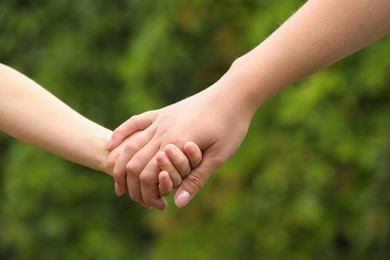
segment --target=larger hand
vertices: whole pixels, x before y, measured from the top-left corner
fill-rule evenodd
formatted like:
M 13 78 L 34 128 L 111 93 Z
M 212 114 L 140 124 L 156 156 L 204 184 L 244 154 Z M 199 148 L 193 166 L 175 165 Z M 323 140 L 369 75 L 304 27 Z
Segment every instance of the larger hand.
M 163 209 L 164 203 L 158 192 L 158 176 L 154 173 L 159 171 L 156 159 L 156 153 L 169 144 L 173 144 L 182 149 L 186 141 L 193 141 L 199 146 L 203 153 L 203 162 L 185 178 L 175 194 L 175 204 L 180 207 L 185 206 L 201 187 L 212 173 L 237 150 L 246 134 L 252 114 L 247 112 L 244 106 L 236 102 L 237 97 L 229 99 L 223 89 L 215 85 L 191 97 L 159 110 L 148 112 L 131 118 L 115 130 L 108 149 L 112 149 L 117 146 L 128 136 L 139 129 L 149 125 L 147 129 L 135 137 L 131 145 L 126 146 L 117 161 L 114 172 L 114 178 L 123 192 L 127 188 L 132 199 L 148 207 L 152 206 Z

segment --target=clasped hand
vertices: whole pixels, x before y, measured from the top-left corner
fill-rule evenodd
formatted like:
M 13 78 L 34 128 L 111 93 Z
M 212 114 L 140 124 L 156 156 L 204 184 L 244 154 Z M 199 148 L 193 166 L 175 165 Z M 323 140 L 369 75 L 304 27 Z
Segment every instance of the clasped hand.
M 127 191 L 133 200 L 147 207 L 155 207 L 162 210 L 166 210 L 167 202 L 162 196 L 168 195 L 172 188 L 178 187 L 174 196 L 175 204 L 179 207 L 185 206 L 199 190 L 214 171 L 236 151 L 246 134 L 251 118 L 243 115 L 235 105 L 221 99 L 220 89 L 211 87 L 191 97 L 161 109 L 147 112 L 137 116 L 132 117 L 115 130 L 110 143 L 107 148 L 109 151 L 122 146 L 122 151 L 118 156 L 113 171 L 116 193 L 120 195 Z M 169 184 L 162 182 L 170 177 Z M 130 135 L 131 142 L 126 141 Z M 165 189 L 161 190 L 162 185 Z

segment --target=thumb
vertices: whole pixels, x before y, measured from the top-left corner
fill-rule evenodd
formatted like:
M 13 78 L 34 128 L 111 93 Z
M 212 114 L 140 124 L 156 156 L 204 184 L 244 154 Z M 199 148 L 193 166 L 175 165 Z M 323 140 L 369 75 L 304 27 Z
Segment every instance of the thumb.
M 149 127 L 154 121 L 156 117 L 156 115 L 155 111 L 151 111 L 139 115 L 133 116 L 114 130 L 111 140 L 106 146 L 106 150 L 111 151 L 120 145 L 124 139 L 125 139 L 134 133 L 145 129 Z
M 205 183 L 210 175 L 217 170 L 224 161 L 220 159 L 215 155 L 213 150 L 209 150 L 204 153 L 204 156 L 202 162 L 198 167 L 191 171 L 189 175 L 187 175 L 178 188 L 174 196 L 174 200 L 177 207 L 181 208 L 187 205 L 189 202 L 201 188 Z

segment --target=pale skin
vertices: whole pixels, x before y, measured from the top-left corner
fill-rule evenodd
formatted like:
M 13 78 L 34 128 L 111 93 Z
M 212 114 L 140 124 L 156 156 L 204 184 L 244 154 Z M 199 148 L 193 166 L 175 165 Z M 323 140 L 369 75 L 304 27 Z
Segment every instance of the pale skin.
M 112 131 L 86 118 L 71 108 L 38 84 L 17 71 L 3 64 L 0 64 L 0 130 L 20 140 L 38 147 L 71 161 L 112 175 L 115 163 L 120 153 L 124 151 L 126 146 L 130 145 L 134 137 L 141 133 L 136 133 L 125 140 L 122 145 L 109 152 L 105 148 L 111 137 Z M 189 141 L 186 145 L 186 154 L 181 152 L 169 157 L 165 154 L 160 155 L 159 186 L 159 192 L 161 196 L 168 195 L 172 189 L 181 183 L 182 177 L 189 173 L 191 169 L 200 163 L 202 154 L 197 146 Z
M 128 189 L 131 198 L 144 205 L 160 208 L 164 206 L 157 189 L 158 178 L 155 173 L 158 166 L 155 158 L 161 147 L 172 143 L 181 149 L 188 140 L 194 141 L 203 152 L 203 161 L 185 178 L 176 191 L 174 198 L 177 207 L 183 207 L 188 203 L 205 183 L 210 175 L 238 149 L 245 136 L 252 118 L 258 108 L 274 95 L 290 85 L 336 62 L 383 37 L 390 32 L 390 0 L 309 0 L 293 15 L 263 42 L 246 54 L 235 60 L 225 75 L 213 85 L 201 92 L 177 103 L 158 110 L 147 112 L 131 118 L 115 130 L 108 148 L 110 150 L 118 146 L 125 138 L 141 128 L 145 129 L 132 143 L 129 153 L 122 153 L 117 162 L 114 178 L 123 191 Z

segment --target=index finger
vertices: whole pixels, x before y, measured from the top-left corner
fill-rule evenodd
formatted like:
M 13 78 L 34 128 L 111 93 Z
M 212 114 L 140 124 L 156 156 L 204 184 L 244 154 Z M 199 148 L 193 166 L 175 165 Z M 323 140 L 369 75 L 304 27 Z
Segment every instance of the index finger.
M 125 139 L 136 132 L 148 128 L 153 122 L 155 118 L 155 113 L 151 112 L 147 112 L 140 115 L 133 116 L 118 127 L 114 130 L 113 134 L 109 143 L 107 144 L 106 149 L 109 151 L 111 151 L 120 145 L 123 141 Z

